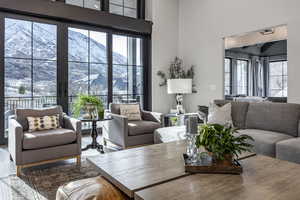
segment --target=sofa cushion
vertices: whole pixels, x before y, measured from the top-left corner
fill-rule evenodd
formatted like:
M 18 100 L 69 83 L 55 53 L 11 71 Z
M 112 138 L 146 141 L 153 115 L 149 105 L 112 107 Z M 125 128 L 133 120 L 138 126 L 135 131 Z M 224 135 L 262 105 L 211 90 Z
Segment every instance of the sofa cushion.
M 297 137 L 298 133 L 298 125 L 300 114 L 300 104 L 296 104 L 274 103 L 250 103 L 249 105 L 246 122 L 246 129 L 258 129 L 278 132 Z
M 265 155 L 273 157 L 275 157 L 276 153 L 276 143 L 281 141 L 293 138 L 293 137 L 288 135 L 276 132 L 268 131 L 253 129 L 247 129 L 243 130 L 239 130 L 239 133 L 237 134 L 245 134 L 250 136 L 255 140 L 254 143 L 254 149 L 256 153 Z
M 69 144 L 75 141 L 77 137 L 76 138 L 76 133 L 72 130 L 60 128 L 58 129 L 48 130 L 38 131 L 30 133 L 28 132 L 24 132 L 23 147 L 23 149 L 27 150 L 32 149 L 37 149 L 62 145 L 67 144 Z
M 23 131 L 27 131 L 29 127 L 27 119 L 27 117 L 40 117 L 54 115 L 59 114 L 59 116 L 60 126 L 63 127 L 63 114 L 61 106 L 55 106 L 55 107 L 43 109 L 16 109 L 16 120 L 20 123 L 23 128 Z
M 246 127 L 246 119 L 249 103 L 247 102 L 235 102 L 227 100 L 216 100 L 213 102 L 219 106 L 222 106 L 230 102 L 232 107 L 231 113 L 233 124 L 236 127 L 240 129 L 245 129 Z
M 295 162 L 300 164 L 300 138 L 294 138 L 290 139 L 281 141 L 276 144 L 276 158 L 283 160 L 286 160 L 291 162 Z
M 141 120 L 143 121 L 130 121 L 128 124 L 128 131 L 130 136 L 135 136 L 140 135 L 153 133 L 156 129 L 161 127 L 160 123 L 155 122 L 151 121 L 145 121 Z
M 137 103 L 131 103 L 127 104 L 117 103 L 110 103 L 109 105 L 109 109 L 111 113 L 120 115 L 120 109 L 121 105 L 140 105 Z

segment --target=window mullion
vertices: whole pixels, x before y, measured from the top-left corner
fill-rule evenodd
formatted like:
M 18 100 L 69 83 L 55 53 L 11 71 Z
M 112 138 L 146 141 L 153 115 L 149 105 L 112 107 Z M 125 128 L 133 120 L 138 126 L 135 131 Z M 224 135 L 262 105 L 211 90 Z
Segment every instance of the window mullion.
M 32 101 L 31 102 L 33 108 L 33 36 L 34 38 L 33 30 L 34 26 L 32 21 L 31 24 L 31 99 Z
M 88 93 L 90 96 L 90 70 L 91 72 L 90 67 L 90 31 L 88 31 Z
M 108 94 L 107 100 L 108 104 L 112 102 L 113 102 L 113 51 L 112 44 L 113 46 L 112 34 L 113 33 L 109 32 L 107 34 L 107 64 L 108 62 L 107 69 L 108 69 L 107 73 L 108 79 L 107 78 L 108 86 Z

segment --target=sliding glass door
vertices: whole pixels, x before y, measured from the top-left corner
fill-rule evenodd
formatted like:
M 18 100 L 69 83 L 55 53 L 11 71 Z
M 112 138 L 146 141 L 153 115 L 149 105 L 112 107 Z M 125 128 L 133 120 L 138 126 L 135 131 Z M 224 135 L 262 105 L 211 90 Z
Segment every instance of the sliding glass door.
M 5 42 L 4 65 L 4 96 L 5 106 L 4 110 L 5 128 L 5 133 L 7 133 L 8 121 L 8 117 L 13 113 L 15 108 L 39 108 L 57 104 L 57 27 L 56 25 L 9 18 L 5 18 L 5 28 L 4 32 Z
M 149 52 L 150 42 L 150 37 L 140 37 L 122 32 L 84 25 L 71 24 L 33 17 L 4 13 L 0 13 L 0 98 L 4 100 L 0 102 L 0 143 L 7 143 L 8 117 L 13 114 L 16 108 L 40 108 L 49 107 L 57 104 L 61 105 L 66 113 L 72 114 L 72 106 L 74 101 L 79 94 L 86 94 L 100 97 L 106 106 L 112 102 L 128 103 L 139 102 L 143 108 L 150 104 L 147 97 L 149 92 L 145 83 L 149 81 L 145 71 L 148 67 L 151 58 L 144 56 L 145 52 Z
M 104 105 L 107 105 L 108 87 L 108 77 L 107 44 L 107 34 L 103 32 L 92 31 L 83 29 L 73 28 L 68 28 L 68 42 L 69 48 L 68 61 L 69 71 L 68 75 L 69 79 L 68 83 L 69 87 L 68 91 L 69 97 L 69 108 L 70 114 L 72 111 L 72 105 L 76 97 L 81 94 L 87 94 L 100 97 L 104 103 Z
M 125 103 L 138 102 L 143 105 L 144 94 L 143 82 L 144 84 L 143 71 L 144 69 L 142 59 L 142 40 L 138 38 L 129 37 L 120 35 L 113 35 L 113 68 L 112 72 L 113 80 L 113 102 Z

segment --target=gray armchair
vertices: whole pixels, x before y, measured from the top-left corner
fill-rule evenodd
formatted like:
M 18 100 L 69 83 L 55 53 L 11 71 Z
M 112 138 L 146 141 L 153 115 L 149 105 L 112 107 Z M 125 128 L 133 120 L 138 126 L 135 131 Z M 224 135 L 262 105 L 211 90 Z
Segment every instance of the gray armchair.
M 80 164 L 81 156 L 81 122 L 77 120 L 64 115 L 60 106 L 51 108 L 38 110 L 34 109 L 16 109 L 15 116 L 9 119 L 9 129 L 8 148 L 11 158 L 17 166 L 17 176 L 19 176 L 22 168 L 34 166 L 67 159 L 76 158 L 78 166 Z M 48 115 L 54 115 L 59 114 L 61 128 L 55 129 L 32 132 L 28 133 L 28 123 L 26 117 L 40 117 Z
M 104 127 L 103 131 L 104 141 L 109 141 L 118 146 L 125 148 L 141 145 L 148 144 L 154 144 L 154 131 L 162 126 L 163 118 L 162 114 L 146 111 L 141 110 L 142 120 L 140 121 L 130 121 L 124 116 L 120 115 L 120 104 L 111 103 L 109 107 L 109 114 L 113 119 L 107 122 Z

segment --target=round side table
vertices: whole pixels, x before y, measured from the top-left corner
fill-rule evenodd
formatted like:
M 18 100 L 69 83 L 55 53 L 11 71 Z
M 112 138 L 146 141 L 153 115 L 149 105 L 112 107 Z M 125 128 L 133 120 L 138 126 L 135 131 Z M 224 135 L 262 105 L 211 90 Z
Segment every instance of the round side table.
M 103 155 L 104 151 L 103 145 L 102 145 L 97 142 L 97 138 L 99 134 L 98 135 L 97 126 L 97 122 L 108 121 L 108 120 L 112 120 L 112 118 L 107 118 L 109 119 L 78 119 L 82 122 L 90 122 L 92 123 L 92 127 L 91 132 L 92 143 L 88 145 L 84 148 L 83 147 L 82 151 L 85 151 L 89 149 L 96 149 L 101 153 L 102 153 Z M 102 125 L 99 130 L 102 135 L 102 130 L 103 128 Z

